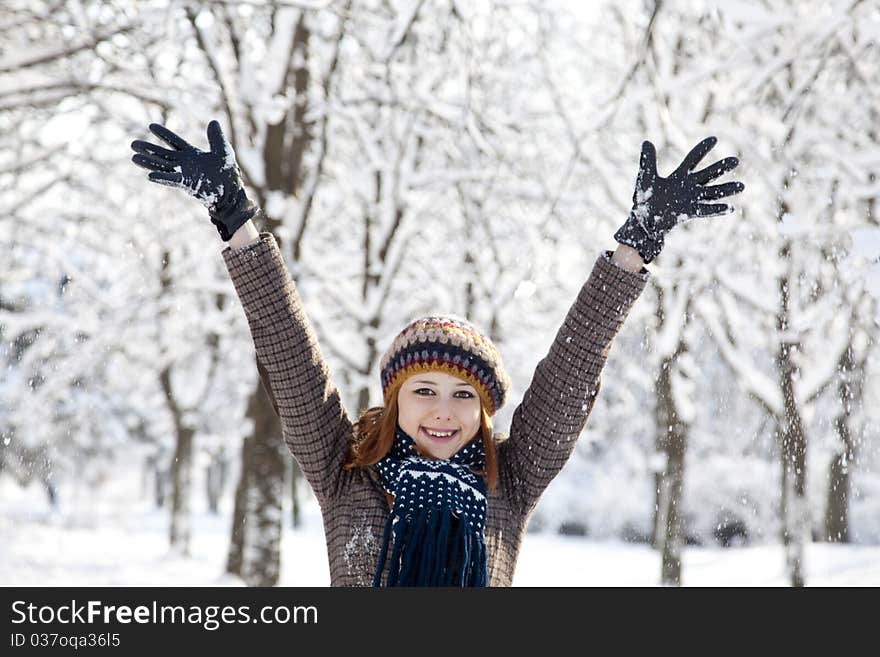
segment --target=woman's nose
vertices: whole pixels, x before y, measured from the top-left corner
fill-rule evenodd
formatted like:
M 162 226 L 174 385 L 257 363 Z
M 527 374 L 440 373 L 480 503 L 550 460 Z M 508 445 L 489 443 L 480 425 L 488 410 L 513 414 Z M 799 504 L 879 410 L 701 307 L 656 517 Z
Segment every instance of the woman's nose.
M 434 409 L 434 414 L 437 419 L 447 419 L 452 418 L 452 410 L 450 401 L 443 399 L 438 399 L 437 403 Z

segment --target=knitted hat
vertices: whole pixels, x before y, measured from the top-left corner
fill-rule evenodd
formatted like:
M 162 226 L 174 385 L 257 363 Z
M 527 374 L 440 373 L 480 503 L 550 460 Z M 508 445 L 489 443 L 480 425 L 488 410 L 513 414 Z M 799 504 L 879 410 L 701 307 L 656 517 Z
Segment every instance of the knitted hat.
M 510 382 L 498 352 L 490 339 L 466 320 L 450 315 L 432 315 L 417 319 L 404 328 L 397 336 L 380 361 L 382 387 L 385 404 L 389 403 L 391 395 L 403 381 L 416 372 L 440 371 L 464 380 L 474 387 L 489 415 L 493 415 L 505 402 Z

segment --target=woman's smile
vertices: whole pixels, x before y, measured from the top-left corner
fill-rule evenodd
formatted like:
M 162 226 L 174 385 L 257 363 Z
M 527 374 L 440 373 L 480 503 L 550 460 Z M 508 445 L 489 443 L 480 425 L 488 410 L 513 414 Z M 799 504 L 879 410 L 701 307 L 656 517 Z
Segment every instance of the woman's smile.
M 422 426 L 419 430 L 430 440 L 444 443 L 452 441 L 456 439 L 459 433 L 458 429 L 442 429 L 430 428 Z

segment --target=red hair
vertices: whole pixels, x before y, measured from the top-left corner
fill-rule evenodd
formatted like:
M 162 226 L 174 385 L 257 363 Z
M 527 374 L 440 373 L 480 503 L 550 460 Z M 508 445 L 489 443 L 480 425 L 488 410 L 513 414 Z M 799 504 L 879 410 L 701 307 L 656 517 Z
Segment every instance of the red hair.
M 389 400 L 386 406 L 372 407 L 363 411 L 353 427 L 354 439 L 350 447 L 348 456 L 344 465 L 345 469 L 372 466 L 384 457 L 392 447 L 396 432 L 398 420 L 398 401 L 399 383 L 389 396 Z M 480 431 L 485 454 L 486 467 L 484 472 L 478 473 L 483 476 L 490 490 L 494 490 L 497 483 L 497 462 L 491 420 L 483 404 L 481 404 Z

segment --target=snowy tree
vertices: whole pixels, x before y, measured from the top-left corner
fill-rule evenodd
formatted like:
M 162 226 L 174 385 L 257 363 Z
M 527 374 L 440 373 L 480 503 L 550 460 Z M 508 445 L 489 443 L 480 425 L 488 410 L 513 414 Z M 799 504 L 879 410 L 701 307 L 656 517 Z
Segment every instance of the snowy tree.
M 589 152 L 604 155 L 590 185 L 605 195 L 603 206 L 619 208 L 618 223 L 631 190 L 634 163 L 627 172 L 623 155 L 637 153 L 637 138 L 648 135 L 658 143 L 658 152 L 681 152 L 699 136 L 716 133 L 742 160 L 741 174 L 748 188 L 735 202 L 743 216 L 710 222 L 694 222 L 672 235 L 654 270 L 657 316 L 645 325 L 646 355 L 630 340 L 644 320 L 638 305 L 613 351 L 604 376 L 603 397 L 586 429 L 578 456 L 633 474 L 657 472 L 659 495 L 670 461 L 664 449 L 659 458 L 650 455 L 664 443 L 669 427 L 689 428 L 690 487 L 685 481 L 680 540 L 701 541 L 707 520 L 714 524 L 715 539 L 724 544 L 733 536 L 760 537 L 769 510 L 780 496 L 766 495 L 760 477 L 751 483 L 744 475 L 752 458 L 753 472 L 766 471 L 764 455 L 784 456 L 789 486 L 799 489 L 805 470 L 796 464 L 806 430 L 825 434 L 834 424 L 826 407 L 838 378 L 838 361 L 846 353 L 847 314 L 834 311 L 841 304 L 857 303 L 858 294 L 841 299 L 841 284 L 834 276 L 848 269 L 847 232 L 860 224 L 859 199 L 871 194 L 858 161 L 872 161 L 877 139 L 872 136 L 871 105 L 857 100 L 871 93 L 864 82 L 877 72 L 859 64 L 875 56 L 871 21 L 859 21 L 869 10 L 863 2 L 836 9 L 787 6 L 782 14 L 771 13 L 760 2 L 720 8 L 715 2 L 631 3 L 609 7 L 594 24 L 614 27 L 604 31 L 608 44 L 591 31 L 591 42 L 607 56 L 589 82 L 609 72 L 605 93 L 597 93 L 593 112 L 602 128 Z M 603 513 L 623 537 L 655 535 L 661 509 L 670 510 L 670 499 L 657 499 L 653 533 L 619 500 L 611 503 L 595 488 L 610 510 L 616 506 L 631 515 L 627 523 Z M 646 456 L 623 446 L 648 429 L 640 418 L 646 408 L 655 408 L 656 446 L 641 440 Z M 573 488 L 565 511 L 570 519 L 579 508 L 596 516 L 598 507 L 583 503 L 583 484 Z M 567 472 L 581 472 L 600 487 L 602 471 L 576 459 Z M 840 106 L 827 100 L 845 93 L 852 121 L 841 121 Z M 800 339 L 795 346 L 775 326 L 797 324 Z M 877 325 L 872 318 L 860 337 L 861 345 L 874 344 Z M 645 384 L 644 366 L 657 367 L 655 398 Z M 798 390 L 785 410 L 783 371 Z M 721 359 L 739 383 L 731 389 L 715 364 Z M 790 62 L 801 74 L 781 95 Z M 630 435 L 600 447 L 615 435 L 615 426 L 631 426 Z M 779 196 L 798 207 L 780 220 Z M 764 441 L 768 428 L 781 427 L 775 446 Z M 779 147 L 793 125 L 795 150 Z M 709 477 L 715 462 L 728 469 L 723 479 Z M 748 394 L 763 411 L 756 414 L 740 401 Z M 862 426 L 867 418 L 860 403 L 850 404 Z M 668 306 L 677 321 L 670 325 L 659 311 Z M 827 58 L 823 34 L 836 44 Z M 770 186 L 794 169 L 794 179 Z M 690 422 L 669 422 L 679 411 Z M 825 146 L 843 140 L 840 152 Z M 797 235 L 787 251 L 784 238 Z M 664 363 L 664 353 L 679 356 Z M 732 457 L 744 467 L 731 468 Z
M 202 147 L 207 120 L 218 118 L 232 142 L 250 195 L 263 208 L 257 226 L 276 236 L 351 415 L 378 401 L 378 359 L 403 322 L 428 311 L 456 312 L 485 327 L 500 346 L 513 381 L 510 402 L 495 420 L 501 430 L 591 266 L 629 211 L 641 139 L 655 141 L 663 171 L 708 133 L 720 136 L 714 156 L 739 155 L 746 192 L 732 200 L 741 213 L 676 228 L 609 356 L 599 398 L 570 463 L 544 496 L 529 528 L 653 543 L 661 554 L 661 583 L 687 583 L 680 559 L 688 543 L 781 540 L 786 544 L 790 582 L 804 584 L 803 546 L 808 540 L 880 541 L 876 509 L 880 391 L 875 347 L 880 323 L 880 229 L 878 225 L 878 25 L 875 2 L 710 1 L 706 0 L 539 3 L 417 1 L 10 0 L 0 7 L 0 197 L 8 211 L 0 218 L 0 364 L 0 475 L 38 484 L 61 512 L 75 499 L 98 499 L 127 462 L 149 464 L 156 500 L 168 507 L 172 541 L 185 551 L 189 512 L 199 507 L 193 488 L 204 478 L 208 508 L 222 511 L 224 472 L 240 466 L 227 567 L 250 584 L 277 581 L 283 502 L 292 463 L 256 365 L 246 323 L 219 254 L 223 246 L 201 208 L 183 195 L 148 184 L 129 160 L 128 144 L 158 121 Z
M 23 311 L 4 323 L 13 340 L 39 328 L 33 351 L 15 364 L 7 384 L 13 409 L 9 421 L 25 428 L 11 447 L 34 444 L 40 431 L 57 436 L 45 461 L 66 477 L 87 482 L 89 470 L 99 482 L 114 458 L 144 454 L 163 472 L 177 449 L 172 535 L 186 550 L 186 509 L 191 451 L 185 444 L 198 432 L 210 431 L 230 419 L 227 409 L 217 412 L 216 396 L 207 393 L 216 382 L 216 351 L 225 339 L 216 328 L 228 322 L 230 304 L 224 308 L 216 263 L 193 266 L 190 251 L 198 231 L 181 230 L 178 199 L 141 193 L 143 183 L 129 167 L 119 167 L 120 151 L 147 121 L 148 106 L 167 112 L 170 100 L 155 92 L 156 76 L 164 73 L 152 31 L 163 12 L 144 8 L 137 21 L 133 5 L 122 3 L 115 12 L 101 2 L 69 3 L 40 6 L 16 3 L 4 8 L 4 29 L 18 41 L 15 56 L 4 60 L 7 120 L 15 128 L 17 152 L 4 152 L 20 173 L 10 192 L 17 210 L 7 218 L 9 252 L 22 254 L 10 263 L 22 280 L 10 289 Z M 180 240 L 166 247 L 156 235 L 173 233 Z M 44 422 L 34 422 L 36 408 L 53 409 Z M 41 382 L 38 386 L 21 386 L 21 377 Z M 180 271 L 186 271 L 189 285 L 180 285 Z M 189 395 L 194 389 L 203 392 L 198 400 Z M 57 299 L 46 295 L 58 286 Z
M 732 344 L 754 341 L 730 322 L 719 324 L 713 311 L 705 312 L 725 357 L 750 392 L 774 420 L 782 464 L 781 491 L 782 538 L 792 585 L 803 585 L 803 544 L 810 539 L 812 524 L 807 496 L 808 434 L 824 430 L 811 420 L 822 395 L 832 388 L 849 347 L 849 312 L 838 310 L 849 303 L 839 284 L 835 265 L 847 254 L 845 234 L 859 219 L 851 200 L 838 191 L 852 173 L 845 160 L 859 157 L 860 147 L 868 146 L 858 126 L 865 125 L 866 113 L 849 117 L 854 130 L 843 132 L 837 105 L 829 109 L 827 97 L 840 93 L 856 99 L 866 93 L 868 79 L 854 69 L 853 53 L 872 49 L 858 25 L 869 6 L 859 2 L 834 7 L 812 3 L 786 4 L 784 19 L 755 2 L 720 12 L 740 65 L 733 68 L 732 94 L 738 105 L 740 141 L 746 156 L 759 163 L 760 177 L 750 191 L 760 195 L 749 206 L 749 217 L 760 230 L 761 242 L 746 258 L 769 252 L 775 262 L 775 296 L 756 295 L 757 282 L 747 283 L 731 269 L 719 273 L 721 311 L 728 319 L 745 309 L 773 340 L 762 348 L 773 350 L 773 373 Z M 836 152 L 814 147 L 817 143 L 837 145 Z M 757 266 L 742 264 L 743 270 L 762 271 Z M 845 365 L 839 376 L 847 377 Z

